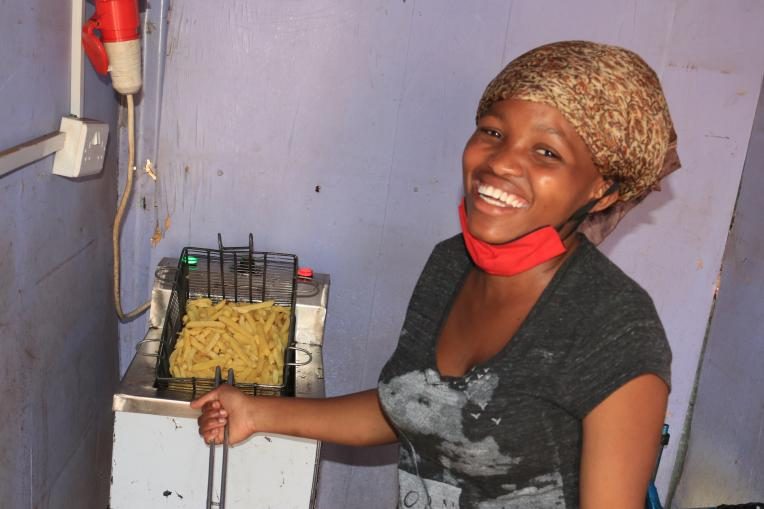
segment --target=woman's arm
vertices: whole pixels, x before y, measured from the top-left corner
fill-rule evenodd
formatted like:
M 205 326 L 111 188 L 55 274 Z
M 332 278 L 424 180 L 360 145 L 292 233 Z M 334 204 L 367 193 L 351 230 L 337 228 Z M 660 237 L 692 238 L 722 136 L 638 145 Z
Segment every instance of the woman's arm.
M 652 374 L 646 374 L 633 379 L 615 391 L 591 411 L 583 420 L 583 442 L 580 477 L 580 497 L 581 509 L 644 509 L 647 489 L 656 461 L 662 426 L 665 416 L 669 388 L 660 378 Z
M 198 418 L 199 432 L 206 442 L 222 443 L 224 426 L 229 423 L 229 439 L 232 444 L 238 443 L 257 431 L 289 435 L 354 446 L 376 445 L 397 442 L 397 436 L 382 412 L 376 389 L 339 397 L 323 399 L 311 399 L 280 397 L 251 397 L 228 385 L 224 385 L 192 402 L 190 407 L 202 409 L 202 415 Z

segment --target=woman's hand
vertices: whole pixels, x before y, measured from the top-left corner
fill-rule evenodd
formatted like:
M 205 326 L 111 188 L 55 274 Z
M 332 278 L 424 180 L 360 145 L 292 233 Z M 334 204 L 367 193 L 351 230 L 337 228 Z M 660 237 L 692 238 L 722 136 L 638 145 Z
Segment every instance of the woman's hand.
M 198 419 L 199 433 L 207 443 L 222 444 L 224 439 L 224 427 L 229 423 L 229 444 L 235 444 L 244 440 L 255 432 L 254 415 L 255 398 L 246 395 L 230 385 L 224 384 L 207 394 L 191 402 L 191 408 L 201 409 L 202 413 Z

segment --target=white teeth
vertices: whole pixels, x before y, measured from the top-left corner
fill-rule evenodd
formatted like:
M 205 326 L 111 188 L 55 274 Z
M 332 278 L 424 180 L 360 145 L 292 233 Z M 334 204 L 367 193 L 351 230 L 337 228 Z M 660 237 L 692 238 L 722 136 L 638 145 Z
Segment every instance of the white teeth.
M 504 203 L 500 201 L 494 199 L 484 195 L 481 198 L 490 204 L 501 207 L 506 207 L 508 206 Z
M 484 200 L 493 205 L 503 207 L 509 206 L 515 208 L 527 208 L 528 206 L 527 202 L 523 199 L 513 194 L 511 194 L 486 184 L 480 184 L 478 187 L 478 192 Z

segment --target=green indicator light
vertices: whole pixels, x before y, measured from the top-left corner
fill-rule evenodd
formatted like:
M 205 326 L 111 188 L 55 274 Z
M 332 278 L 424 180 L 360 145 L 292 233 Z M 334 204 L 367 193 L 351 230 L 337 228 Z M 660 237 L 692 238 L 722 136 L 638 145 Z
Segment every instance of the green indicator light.
M 193 256 L 185 256 L 182 258 L 182 262 L 188 265 L 197 265 L 198 261 L 198 258 Z

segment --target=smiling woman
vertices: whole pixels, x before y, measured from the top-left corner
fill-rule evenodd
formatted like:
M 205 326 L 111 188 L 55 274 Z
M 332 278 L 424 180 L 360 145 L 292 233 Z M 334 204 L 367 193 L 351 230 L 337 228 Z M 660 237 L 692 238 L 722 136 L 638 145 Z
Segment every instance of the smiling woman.
M 235 443 L 257 431 L 281 433 L 352 445 L 369 445 L 400 441 L 399 508 L 529 508 L 642 509 L 656 456 L 670 383 L 671 351 L 651 299 L 642 288 L 608 260 L 579 229 L 601 238 L 616 221 L 594 221 L 614 210 L 620 213 L 651 190 L 663 174 L 678 167 L 673 127 L 657 76 L 637 55 L 621 48 L 574 40 L 540 47 L 511 62 L 487 88 L 478 106 L 476 129 L 463 153 L 464 200 L 459 209 L 463 233 L 436 245 L 413 292 L 396 351 L 381 372 L 378 390 L 322 400 L 248 397 L 225 385 L 191 404 L 203 410 L 198 424 L 204 440 L 221 442 L 223 427 L 230 422 L 230 440 Z

